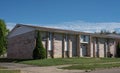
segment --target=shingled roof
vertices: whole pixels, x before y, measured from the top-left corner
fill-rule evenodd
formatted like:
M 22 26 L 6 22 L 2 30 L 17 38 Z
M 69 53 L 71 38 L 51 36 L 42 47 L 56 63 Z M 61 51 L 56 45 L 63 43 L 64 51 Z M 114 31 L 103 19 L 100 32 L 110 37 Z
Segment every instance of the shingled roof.
M 98 33 L 100 34 L 92 34 L 92 37 L 96 37 L 105 38 L 111 38 L 116 39 L 120 39 L 120 35 L 116 34 L 102 34 Z
M 35 28 L 37 30 L 45 31 L 54 32 L 64 33 L 73 34 L 80 34 L 91 35 L 93 33 L 80 32 L 81 31 L 68 30 L 55 28 L 45 27 L 38 26 L 28 25 L 21 24 L 17 24 L 16 27 L 23 26 Z
M 16 25 L 11 32 L 16 28 L 19 27 L 23 26 L 35 28 L 35 30 L 45 31 L 50 32 L 62 33 L 65 34 L 63 33 L 68 34 L 77 34 L 90 35 L 93 37 L 106 38 L 120 39 L 120 35 L 114 34 L 100 34 L 96 33 L 98 34 L 94 33 L 80 32 L 81 31 L 68 30 L 55 28 L 45 27 L 38 26 L 28 25 L 20 24 L 16 24 Z M 9 32 L 9 34 L 10 34 L 10 33 Z

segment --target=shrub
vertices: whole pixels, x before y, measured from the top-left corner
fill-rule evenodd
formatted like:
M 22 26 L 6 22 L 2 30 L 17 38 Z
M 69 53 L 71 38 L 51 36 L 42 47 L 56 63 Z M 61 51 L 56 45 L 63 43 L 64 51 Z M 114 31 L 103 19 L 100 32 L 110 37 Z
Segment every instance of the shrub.
M 40 32 L 38 31 L 37 31 L 36 44 L 35 49 L 33 51 L 33 59 L 42 59 L 46 58 L 46 51 L 44 47 L 43 46 Z
M 119 57 L 120 57 L 120 44 L 118 43 L 117 45 L 116 56 Z
M 5 20 L 0 19 L 0 56 L 6 52 L 7 43 L 6 36 L 8 32 L 7 27 L 6 29 L 6 25 L 4 21 Z

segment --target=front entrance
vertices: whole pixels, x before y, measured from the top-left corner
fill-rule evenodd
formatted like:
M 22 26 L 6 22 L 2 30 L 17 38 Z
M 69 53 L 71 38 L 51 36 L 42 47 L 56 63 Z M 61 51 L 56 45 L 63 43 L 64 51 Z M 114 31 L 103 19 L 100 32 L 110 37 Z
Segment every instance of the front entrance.
M 82 52 L 81 50 L 82 53 L 82 57 L 86 57 L 87 55 L 87 44 L 82 44 L 81 47 Z

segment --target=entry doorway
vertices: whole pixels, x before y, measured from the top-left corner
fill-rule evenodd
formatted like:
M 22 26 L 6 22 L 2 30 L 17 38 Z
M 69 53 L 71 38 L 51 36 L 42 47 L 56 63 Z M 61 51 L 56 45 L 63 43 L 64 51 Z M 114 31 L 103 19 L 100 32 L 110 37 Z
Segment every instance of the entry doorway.
M 82 56 L 85 57 L 87 56 L 87 44 L 82 44 L 81 47 L 82 52 Z

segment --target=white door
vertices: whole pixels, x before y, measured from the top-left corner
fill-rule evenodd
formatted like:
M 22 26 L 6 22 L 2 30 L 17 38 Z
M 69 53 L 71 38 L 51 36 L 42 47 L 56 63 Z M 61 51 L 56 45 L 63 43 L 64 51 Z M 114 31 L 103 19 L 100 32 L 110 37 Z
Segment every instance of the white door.
M 82 54 L 83 58 L 85 56 L 87 56 L 87 49 L 86 45 L 83 45 L 81 46 L 82 50 Z

